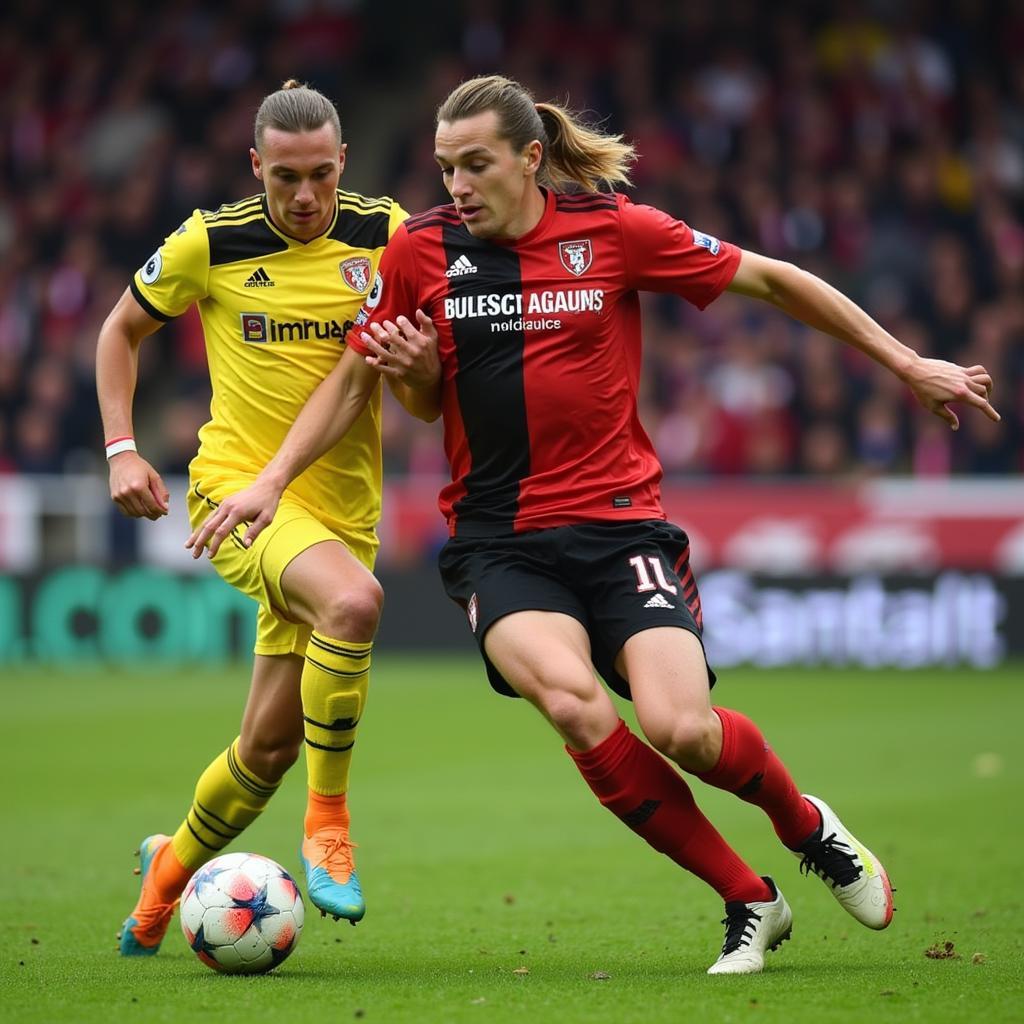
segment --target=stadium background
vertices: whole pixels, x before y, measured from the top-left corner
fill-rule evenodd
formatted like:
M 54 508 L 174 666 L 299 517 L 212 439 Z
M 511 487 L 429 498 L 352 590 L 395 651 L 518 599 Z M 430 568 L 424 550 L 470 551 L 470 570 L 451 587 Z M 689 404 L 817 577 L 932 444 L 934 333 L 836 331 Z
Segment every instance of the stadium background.
M 1021 661 L 982 672 L 1024 644 L 1024 493 L 1020 482 L 1024 372 L 1024 7 L 1019 3 L 757 3 L 753 0 L 407 3 L 227 0 L 70 5 L 16 1 L 0 7 L 0 774 L 6 781 L 0 844 L 0 1007 L 10 1024 L 282 1020 L 473 1024 L 716 1021 L 1019 1024 L 1024 965 L 1020 919 Z M 885 374 L 758 304 L 723 297 L 701 316 L 672 301 L 648 300 L 644 415 L 666 463 L 670 513 L 692 531 L 715 666 L 753 662 L 720 674 L 719 698 L 754 716 L 801 780 L 825 795 L 886 862 L 898 887 L 897 923 L 881 935 L 851 926 L 819 883 L 801 878 L 755 808 L 703 786 L 699 804 L 741 853 L 784 885 L 798 930 L 762 975 L 722 986 L 702 973 L 721 939 L 720 906 L 702 884 L 657 856 L 593 803 L 539 715 L 489 693 L 460 615 L 445 601 L 431 563 L 442 525 L 434 506 L 440 451 L 434 432 L 389 413 L 382 571 L 388 598 L 355 780 L 360 870 L 373 915 L 356 930 L 308 919 L 299 953 L 272 976 L 242 985 L 205 971 L 176 934 L 153 963 L 117 958 L 112 935 L 136 892 L 130 851 L 143 832 L 174 826 L 195 777 L 236 726 L 247 677 L 252 606 L 182 554 L 184 482 L 171 483 L 176 520 L 133 524 L 110 505 L 92 379 L 96 330 L 133 271 L 188 211 L 254 192 L 246 155 L 257 101 L 291 75 L 337 98 L 350 149 L 346 187 L 398 196 L 411 211 L 442 199 L 430 147 L 433 107 L 462 76 L 494 68 L 519 76 L 538 93 L 598 112 L 642 149 L 635 193 L 708 230 L 823 273 L 914 346 L 993 369 L 1001 426 L 968 416 L 956 435 L 917 410 Z M 208 400 L 198 322 L 185 316 L 145 343 L 136 412 L 142 448 L 170 478 L 183 472 Z M 300 767 L 244 842 L 297 871 L 295 837 L 306 794 Z
M 412 212 L 445 199 L 431 155 L 433 109 L 454 83 L 471 74 L 499 69 L 527 83 L 539 98 L 564 98 L 635 141 L 641 153 L 633 193 L 706 231 L 813 270 L 851 295 L 897 336 L 922 352 L 990 368 L 1002 424 L 966 414 L 956 435 L 915 407 L 902 386 L 861 357 L 758 304 L 725 296 L 701 315 L 674 299 L 647 297 L 643 417 L 664 462 L 669 515 L 690 530 L 702 582 L 712 655 L 718 664 L 993 665 L 1024 649 L 1024 223 L 1024 8 L 1018 3 L 793 3 L 768 7 L 751 2 L 478 2 L 413 8 L 371 3 L 236 0 L 215 10 L 187 0 L 74 8 L 8 4 L 0 24 L 0 665 L 25 661 L 204 660 L 247 655 L 251 608 L 183 554 L 183 475 L 208 405 L 208 387 L 198 318 L 187 314 L 145 343 L 135 407 L 140 447 L 171 483 L 173 516 L 158 525 L 123 520 L 109 503 L 93 383 L 95 333 L 133 271 L 195 206 L 210 207 L 257 191 L 246 157 L 255 107 L 282 79 L 298 76 L 337 100 L 349 149 L 345 187 L 396 196 Z M 433 502 L 444 469 L 437 427 L 419 424 L 390 406 L 384 443 L 388 480 L 380 571 L 389 595 L 381 641 L 386 647 L 470 647 L 461 618 L 444 600 L 431 561 L 444 529 Z

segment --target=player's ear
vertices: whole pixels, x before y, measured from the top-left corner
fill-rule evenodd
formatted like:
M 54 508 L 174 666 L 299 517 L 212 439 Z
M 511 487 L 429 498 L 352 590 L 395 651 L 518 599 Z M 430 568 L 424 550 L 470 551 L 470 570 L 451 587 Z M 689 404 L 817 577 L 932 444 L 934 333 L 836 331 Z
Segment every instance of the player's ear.
M 254 147 L 249 149 L 250 156 L 253 173 L 256 178 L 262 181 L 262 165 L 260 156 L 258 152 Z
M 345 166 L 347 147 L 347 143 L 343 143 L 340 148 L 339 161 L 339 173 L 343 172 Z
M 539 170 L 543 152 L 543 147 L 541 141 L 534 139 L 525 148 L 523 152 L 524 162 L 524 172 L 529 175 L 535 175 Z

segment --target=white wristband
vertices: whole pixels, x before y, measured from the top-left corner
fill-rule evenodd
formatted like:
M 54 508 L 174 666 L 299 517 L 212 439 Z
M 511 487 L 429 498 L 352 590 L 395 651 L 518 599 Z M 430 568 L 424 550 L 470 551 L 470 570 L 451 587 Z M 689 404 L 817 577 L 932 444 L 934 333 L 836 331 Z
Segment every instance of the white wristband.
M 128 451 L 137 452 L 137 447 L 135 441 L 132 437 L 121 437 L 108 442 L 105 446 L 105 453 L 108 460 L 115 455 Z

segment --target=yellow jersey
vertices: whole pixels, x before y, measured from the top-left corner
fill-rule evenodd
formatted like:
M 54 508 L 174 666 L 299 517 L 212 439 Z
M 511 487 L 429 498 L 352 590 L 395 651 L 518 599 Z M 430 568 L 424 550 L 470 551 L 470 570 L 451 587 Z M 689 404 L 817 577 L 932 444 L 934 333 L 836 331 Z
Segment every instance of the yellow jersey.
M 212 389 L 210 420 L 199 430 L 199 451 L 189 466 L 191 482 L 209 495 L 230 486 L 234 491 L 262 469 L 277 450 L 309 395 L 341 357 L 345 336 L 371 288 L 383 247 L 407 213 L 390 198 L 370 198 L 338 189 L 336 213 L 328 230 L 306 243 L 283 234 L 271 223 L 264 194 L 220 207 L 216 212 L 196 210 L 134 275 L 130 291 L 149 315 L 164 322 L 181 314 L 195 301 L 202 320 Z M 297 478 L 286 492 L 326 522 L 343 528 L 372 529 L 379 519 L 381 482 L 380 388 L 346 437 Z

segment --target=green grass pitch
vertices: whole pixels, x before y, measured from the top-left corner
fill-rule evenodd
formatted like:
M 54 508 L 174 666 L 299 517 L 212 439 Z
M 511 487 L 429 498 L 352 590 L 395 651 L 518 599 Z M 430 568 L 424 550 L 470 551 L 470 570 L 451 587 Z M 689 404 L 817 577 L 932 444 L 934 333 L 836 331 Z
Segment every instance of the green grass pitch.
M 248 679 L 246 667 L 142 673 L 3 668 L 0 755 L 4 785 L 0 853 L 0 1017 L 6 1022 L 345 1022 L 376 1024 L 603 1022 L 995 1022 L 1024 1020 L 1024 931 L 1021 927 L 1024 671 L 1019 664 L 994 672 L 726 672 L 715 699 L 753 715 L 806 790 L 824 796 L 886 863 L 897 889 L 895 923 L 883 934 L 863 929 L 841 911 L 818 880 L 803 878 L 759 811 L 695 782 L 700 805 L 757 870 L 776 877 L 794 910 L 794 935 L 754 978 L 710 978 L 704 973 L 720 947 L 722 907 L 712 892 L 647 847 L 595 803 L 551 732 L 529 707 L 491 694 L 475 658 L 408 658 L 382 652 L 377 659 L 368 711 L 357 745 L 351 801 L 368 917 L 356 929 L 309 914 L 298 950 L 277 972 L 253 979 L 214 975 L 190 953 L 175 921 L 159 957 L 139 962 L 118 959 L 113 935 L 136 897 L 132 852 L 141 836 L 177 826 L 199 770 L 234 736 Z M 264 815 L 234 847 L 269 854 L 301 878 L 297 853 L 305 784 L 300 764 Z M 930 959 L 925 951 L 948 943 L 954 956 Z

